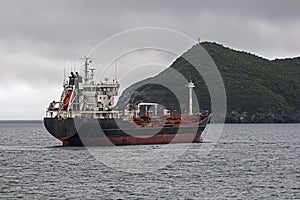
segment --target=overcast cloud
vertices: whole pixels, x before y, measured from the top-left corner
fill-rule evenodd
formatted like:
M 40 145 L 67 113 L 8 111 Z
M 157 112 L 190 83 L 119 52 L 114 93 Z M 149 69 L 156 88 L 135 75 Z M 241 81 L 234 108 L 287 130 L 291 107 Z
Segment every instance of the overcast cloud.
M 64 68 L 80 68 L 79 58 L 84 56 L 96 45 L 112 35 L 125 30 L 140 27 L 147 27 L 152 26 L 170 28 L 184 33 L 195 39 L 214 41 L 236 49 L 247 51 L 270 59 L 288 57 L 295 57 L 300 55 L 300 42 L 299 38 L 300 32 L 300 1 L 285 0 L 247 1 L 240 0 L 196 1 L 148 1 L 144 0 L 130 1 L 126 0 L 114 1 L 85 0 L 79 1 L 40 0 L 32 1 L 1 0 L 0 5 L 0 65 L 1 69 L 0 80 L 0 119 L 42 119 L 45 109 L 49 101 L 60 96 Z M 162 60 L 166 61 L 164 56 Z

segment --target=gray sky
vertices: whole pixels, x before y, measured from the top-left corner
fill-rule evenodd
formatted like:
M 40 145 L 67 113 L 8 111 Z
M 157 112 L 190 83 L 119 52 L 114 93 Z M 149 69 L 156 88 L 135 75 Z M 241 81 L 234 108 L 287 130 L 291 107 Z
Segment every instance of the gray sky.
M 46 107 L 51 100 L 59 98 L 62 86 L 64 67 L 68 70 L 72 67 L 80 68 L 79 58 L 86 55 L 95 45 L 116 33 L 133 28 L 154 26 L 168 28 L 182 32 L 195 39 L 214 41 L 236 49 L 247 51 L 270 59 L 288 57 L 295 57 L 300 55 L 300 11 L 300 1 L 283 0 L 253 1 L 244 0 L 174 1 L 127 1 L 123 0 L 117 1 L 84 0 L 80 1 L 39 0 L 33 1 L 1 0 L 0 5 L 0 57 L 1 61 L 0 88 L 0 119 L 42 119 Z M 162 55 L 165 64 L 170 60 Z

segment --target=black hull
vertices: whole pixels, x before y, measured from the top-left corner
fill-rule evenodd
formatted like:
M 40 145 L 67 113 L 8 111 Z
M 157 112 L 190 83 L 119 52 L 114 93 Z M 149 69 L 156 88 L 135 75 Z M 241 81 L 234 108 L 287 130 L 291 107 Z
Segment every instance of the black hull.
M 186 143 L 195 142 L 202 142 L 201 134 L 207 124 L 208 118 L 196 126 L 165 127 L 150 127 L 136 128 L 134 125 L 127 121 L 123 121 L 120 119 L 79 119 L 69 118 L 65 119 L 51 118 L 44 118 L 44 124 L 49 133 L 63 142 L 63 146 L 111 145 L 127 145 L 150 144 Z

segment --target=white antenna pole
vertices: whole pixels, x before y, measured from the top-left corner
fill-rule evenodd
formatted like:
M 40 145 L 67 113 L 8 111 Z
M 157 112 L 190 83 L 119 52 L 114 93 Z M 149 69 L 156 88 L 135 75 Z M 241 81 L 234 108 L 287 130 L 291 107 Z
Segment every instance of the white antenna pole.
M 72 72 L 72 64 L 70 59 L 69 62 L 69 73 Z
M 72 61 L 72 65 L 73 69 L 72 69 L 74 73 L 75 71 L 75 63 L 73 58 Z
M 71 58 L 70 62 L 72 63 L 70 65 L 71 69 L 71 73 L 73 70 L 73 59 Z
M 66 81 L 66 70 L 64 66 L 64 84 Z
M 64 58 L 64 69 L 63 73 L 64 83 L 66 82 L 66 62 Z
M 115 80 L 117 83 L 117 63 L 116 65 L 117 59 L 115 59 Z

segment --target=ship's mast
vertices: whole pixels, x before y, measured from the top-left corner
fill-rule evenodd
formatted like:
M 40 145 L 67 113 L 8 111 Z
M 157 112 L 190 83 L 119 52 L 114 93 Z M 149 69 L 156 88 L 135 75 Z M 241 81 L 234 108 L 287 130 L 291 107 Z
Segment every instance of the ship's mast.
M 192 109 L 193 105 L 192 100 L 192 91 L 195 86 L 193 82 L 192 81 L 191 79 L 187 86 L 189 89 L 189 115 L 192 115 L 193 114 Z
M 115 80 L 117 84 L 118 81 L 117 80 L 117 62 L 116 64 L 117 60 L 115 58 L 115 70 L 114 68 L 115 72 L 115 77 L 114 82 Z
M 88 68 L 89 64 L 93 61 L 89 59 L 91 58 L 86 57 L 82 58 L 84 59 L 84 81 L 86 85 L 87 83 L 89 78 L 88 77 Z

